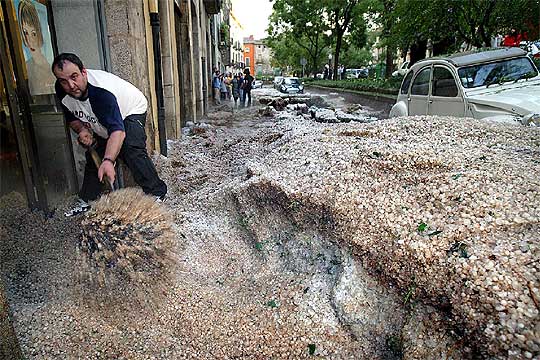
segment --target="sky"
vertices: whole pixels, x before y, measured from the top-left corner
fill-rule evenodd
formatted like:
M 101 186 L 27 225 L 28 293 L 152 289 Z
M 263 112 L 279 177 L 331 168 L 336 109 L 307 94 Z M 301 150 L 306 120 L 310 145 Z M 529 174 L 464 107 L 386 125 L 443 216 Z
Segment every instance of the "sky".
M 233 6 L 233 11 L 236 17 L 244 28 L 244 36 L 247 37 L 253 34 L 255 39 L 261 39 L 267 37 L 266 29 L 269 23 L 268 19 L 272 11 L 272 3 L 268 0 L 232 0 Z

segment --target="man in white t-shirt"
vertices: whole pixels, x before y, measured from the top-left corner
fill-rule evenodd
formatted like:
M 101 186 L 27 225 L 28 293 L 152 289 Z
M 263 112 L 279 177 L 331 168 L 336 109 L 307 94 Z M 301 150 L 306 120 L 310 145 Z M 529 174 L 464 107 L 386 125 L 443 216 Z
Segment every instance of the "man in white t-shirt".
M 79 142 L 86 147 L 94 146 L 96 151 L 102 158 L 102 165 L 97 169 L 88 151 L 86 155 L 86 163 L 83 184 L 79 193 L 80 201 L 77 207 L 65 215 L 70 216 L 86 211 L 90 208 L 87 202 L 98 198 L 102 190 L 102 180 L 114 182 L 116 175 L 115 166 L 117 158 L 121 158 L 133 174 L 135 182 L 148 194 L 156 196 L 156 200 L 163 200 L 167 191 L 167 186 L 159 177 L 153 164 L 147 153 L 145 127 L 147 107 L 147 100 L 143 93 L 133 85 L 113 74 L 103 71 L 86 69 L 79 58 L 75 54 L 63 53 L 54 58 L 52 70 L 57 79 L 55 88 L 62 105 L 66 120 L 71 129 L 77 133 Z

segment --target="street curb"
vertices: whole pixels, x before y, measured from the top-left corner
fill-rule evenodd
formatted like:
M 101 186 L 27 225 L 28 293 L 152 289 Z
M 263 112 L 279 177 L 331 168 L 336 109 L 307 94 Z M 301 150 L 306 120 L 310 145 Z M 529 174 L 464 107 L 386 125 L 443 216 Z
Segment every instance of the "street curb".
M 395 103 L 398 94 L 394 95 L 379 93 L 372 92 L 362 91 L 347 89 L 336 87 L 330 87 L 318 85 L 316 85 L 307 84 L 304 86 L 309 87 L 324 89 L 337 90 L 350 93 L 362 95 L 374 98 L 376 100 L 382 100 L 384 101 L 391 100 Z

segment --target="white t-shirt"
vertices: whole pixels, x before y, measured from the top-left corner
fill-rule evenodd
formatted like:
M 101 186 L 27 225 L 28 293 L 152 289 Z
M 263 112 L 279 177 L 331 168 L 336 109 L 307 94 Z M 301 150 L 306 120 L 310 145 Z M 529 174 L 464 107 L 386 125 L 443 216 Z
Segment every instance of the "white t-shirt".
M 144 114 L 147 110 L 148 105 L 147 100 L 143 93 L 132 84 L 111 73 L 99 70 L 95 70 L 87 69 L 88 79 L 88 96 L 84 99 L 77 99 L 66 94 L 58 83 L 56 85 L 56 92 L 62 103 L 67 122 L 78 120 L 88 124 L 95 134 L 106 139 L 113 132 L 119 130 L 125 131 L 123 121 L 127 116 L 135 114 Z

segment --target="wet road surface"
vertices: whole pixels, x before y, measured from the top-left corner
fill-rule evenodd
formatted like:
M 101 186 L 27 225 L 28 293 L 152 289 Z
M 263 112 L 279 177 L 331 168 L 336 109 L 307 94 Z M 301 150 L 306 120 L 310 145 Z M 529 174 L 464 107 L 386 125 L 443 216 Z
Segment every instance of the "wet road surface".
M 377 117 L 382 118 L 388 118 L 390 110 L 395 102 L 396 101 L 385 97 L 374 97 L 353 93 L 341 91 L 338 89 L 325 89 L 317 87 L 312 87 L 306 86 L 306 92 L 324 97 L 328 102 L 337 108 L 345 107 L 345 106 L 353 104 L 360 104 L 365 108 L 377 114 Z

